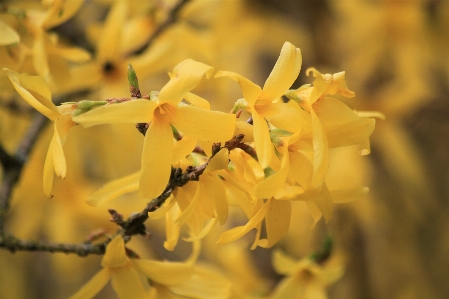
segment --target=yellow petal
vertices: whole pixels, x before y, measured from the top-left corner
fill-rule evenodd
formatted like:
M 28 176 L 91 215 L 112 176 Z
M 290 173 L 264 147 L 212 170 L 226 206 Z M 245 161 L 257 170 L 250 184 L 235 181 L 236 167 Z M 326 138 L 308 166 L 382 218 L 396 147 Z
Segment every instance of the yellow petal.
M 53 151 L 48 149 L 44 165 L 43 176 L 43 184 L 44 194 L 49 198 L 53 197 L 52 196 L 51 191 L 52 191 L 52 187 L 54 176 L 54 166 Z M 52 138 L 49 148 L 52 148 L 54 140 L 54 138 Z
M 311 201 L 307 201 L 306 203 L 308 207 L 310 215 L 311 215 L 313 223 L 309 226 L 311 230 L 315 229 L 316 225 L 321 218 L 322 218 L 322 214 L 315 202 Z
M 199 191 L 200 185 L 199 182 L 195 194 L 187 208 L 185 208 L 175 221 L 176 226 L 177 225 L 181 225 L 187 221 L 192 215 L 195 210 L 199 200 Z
M 122 34 L 120 42 L 120 53 L 132 53 L 137 50 L 142 48 L 153 33 L 156 25 L 155 19 L 151 16 L 144 14 L 139 14 L 127 19 L 126 22 L 122 28 Z M 139 56 L 142 54 L 140 52 Z M 132 11 L 132 8 L 129 9 Z
M 203 173 L 204 174 L 223 169 L 227 169 L 228 168 L 229 156 L 229 152 L 227 148 L 222 148 L 219 152 L 215 154 L 215 156 L 211 158 Z
M 287 154 L 283 157 L 281 169 L 276 173 L 270 176 L 255 186 L 255 192 L 257 197 L 261 199 L 267 199 L 273 197 L 276 193 L 280 191 L 282 187 L 286 180 L 288 174 L 289 168 L 289 155 Z
M 297 268 L 297 265 L 298 261 L 294 259 L 281 250 L 279 249 L 275 249 L 272 256 L 272 262 L 274 270 L 275 268 L 276 273 L 284 275 L 292 275 Z
M 195 235 L 193 235 L 187 238 L 183 238 L 183 240 L 187 242 L 191 242 L 198 241 L 202 239 L 209 234 L 212 229 L 218 221 L 217 218 L 212 218 L 206 226 L 204 226 L 204 227 L 199 234 Z
M 259 210 L 248 222 L 245 226 L 238 226 L 231 229 L 222 233 L 219 238 L 216 244 L 224 244 L 236 240 L 240 238 L 250 231 L 255 228 L 261 223 L 265 216 L 271 204 L 271 199 L 269 199 Z
M 159 91 L 159 99 L 160 103 L 165 103 L 167 102 L 173 105 L 177 105 L 185 95 L 197 86 L 205 77 L 210 78 L 214 72 L 214 68 L 202 63 L 195 61 L 191 59 L 187 59 L 178 64 L 174 69 L 170 81 Z
M 139 190 L 138 189 L 138 183 L 140 175 L 140 171 L 130 175 L 114 180 L 108 183 L 98 190 L 89 195 L 86 201 L 89 205 L 98 206 L 108 201 L 118 197 L 124 194 Z
M 108 282 L 110 278 L 110 272 L 106 269 L 102 269 L 93 277 L 76 293 L 69 298 L 70 299 L 81 299 L 92 298 L 102 290 L 103 288 Z
M 318 207 L 323 215 L 325 219 L 326 223 L 331 219 L 333 212 L 333 206 L 331 196 L 326 184 L 323 184 L 323 185 L 319 192 L 315 193 L 313 199 L 314 202 Z
M 212 218 L 216 216 L 216 214 L 213 202 L 210 198 L 210 191 L 208 191 L 206 184 L 205 184 L 203 179 L 200 179 L 199 184 L 198 193 L 197 191 L 198 197 L 198 203 L 196 209 L 197 212 L 206 219 L 208 219 Z
M 183 105 L 176 108 L 175 114 L 171 120 L 172 124 L 183 133 L 186 135 L 199 140 L 217 142 L 221 142 L 226 141 L 232 138 L 234 132 L 236 119 L 234 114 L 205 110 L 187 105 Z
M 373 132 L 375 127 L 375 119 L 368 119 L 364 118 L 353 121 L 332 126 L 328 127 L 324 127 L 326 134 L 329 148 L 340 147 L 348 146 L 361 143 L 365 141 Z
M 253 126 L 246 122 L 239 119 L 236 120 L 236 125 L 234 134 L 232 135 L 236 136 L 240 134 L 243 134 L 244 136 L 244 140 L 243 138 L 242 142 L 253 142 L 254 140 Z
M 313 148 L 314 152 L 313 165 L 313 176 L 311 186 L 311 188 L 315 189 L 322 185 L 327 174 L 329 165 L 329 149 L 327 139 L 319 119 L 318 118 L 313 109 L 311 111 L 312 118 L 313 134 Z
M 111 63 L 117 60 L 119 54 L 118 52 L 120 44 L 120 40 L 122 31 L 122 27 L 125 21 L 128 14 L 128 4 L 124 1 L 116 1 L 109 12 L 104 25 L 102 32 L 98 41 L 97 48 L 97 59 L 102 63 Z
M 69 0 L 67 1 L 52 1 L 53 3 L 52 7 L 48 11 L 42 25 L 45 29 L 49 29 L 65 22 L 73 16 L 77 12 L 84 2 L 84 0 Z
M 55 47 L 52 52 L 55 54 L 60 56 L 67 60 L 72 62 L 79 63 L 85 62 L 91 59 L 91 57 L 90 53 L 83 49 L 78 47 Z
M 140 192 L 143 197 L 152 199 L 160 195 L 165 189 L 170 177 L 171 171 L 171 163 L 174 144 L 172 130 L 169 124 L 161 121 L 156 117 L 147 130 L 144 140 L 144 145 L 142 153 L 142 166 L 139 187 Z
M 207 175 L 203 178 L 200 179 L 200 183 L 203 187 L 208 198 L 208 200 L 212 202 L 215 212 L 220 223 L 222 226 L 226 221 L 228 214 L 228 204 L 226 195 L 223 184 L 220 178 L 216 175 L 210 174 L 212 175 Z
M 166 241 L 164 241 L 163 245 L 166 250 L 173 251 L 176 246 L 179 239 L 180 231 L 180 226 L 175 225 L 174 222 L 175 216 L 179 213 L 179 209 L 177 207 L 176 209 L 172 208 L 166 214 L 165 212 L 166 219 L 165 217 L 166 229 L 165 227 L 166 233 Z M 176 201 L 172 200 L 173 204 Z
M 194 241 L 192 244 L 192 251 L 190 255 L 185 261 L 185 263 L 191 265 L 191 266 L 195 266 L 196 261 L 197 261 L 201 251 L 201 242 L 199 241 Z
M 66 164 L 64 153 L 62 148 L 65 142 L 67 134 L 69 129 L 75 125 L 72 121 L 70 115 L 61 115 L 55 120 L 54 127 L 54 137 L 53 135 L 54 140 L 51 145 L 50 149 L 53 153 L 54 167 L 55 172 L 58 177 L 65 178 L 67 169 Z
M 287 103 L 280 102 L 276 103 L 271 103 L 270 105 L 266 105 L 268 109 L 265 109 L 262 113 L 259 109 L 258 112 L 262 115 L 272 124 L 277 128 L 288 131 L 294 133 L 298 132 L 306 125 L 307 119 L 305 115 L 303 115 L 307 113 L 298 106 L 294 101 L 290 101 Z
M 37 76 L 31 76 L 27 74 L 20 74 L 10 70 L 5 69 L 9 78 L 17 92 L 33 107 L 48 118 L 53 121 L 60 115 L 56 107 L 51 100 L 51 93 L 46 83 L 41 77 Z
M 212 155 L 212 146 L 214 142 L 208 141 L 198 140 L 198 144 L 200 148 L 204 151 L 207 157 L 213 156 Z M 200 165 L 199 163 L 198 165 Z
M 76 116 L 72 118 L 74 122 L 82 124 L 84 128 L 102 124 L 123 123 L 147 123 L 152 121 L 153 117 L 153 113 L 157 105 L 155 102 L 144 99 L 136 99 L 121 103 L 113 104 L 109 104 L 95 108 L 85 113 Z
M 350 98 L 355 96 L 355 93 L 348 89 L 346 83 L 345 76 L 345 72 L 337 72 L 339 73 L 331 74 L 325 74 L 324 77 L 327 84 L 328 85 L 324 93 L 327 94 L 339 94 L 345 97 L 346 97 Z
M 184 212 L 189 208 L 192 212 L 190 214 L 185 216 L 185 220 L 178 218 L 182 215 L 179 215 L 175 222 L 176 225 L 180 225 L 180 223 L 186 223 L 193 234 L 196 235 L 200 234 L 203 227 L 203 217 L 195 211 L 196 201 L 190 208 L 191 203 L 195 197 L 199 182 L 190 182 L 190 183 L 176 190 L 176 200 L 180 209 Z
M 21 42 L 20 41 L 20 37 L 16 31 L 7 24 L 3 22 L 0 19 L 0 46 L 4 46 L 13 44 Z
M 181 283 L 170 288 L 170 290 L 176 294 L 180 295 L 184 298 L 213 299 L 225 299 L 230 298 L 231 292 L 230 293 L 231 283 L 216 271 L 204 266 L 195 266 L 193 275 L 189 279 L 182 282 Z
M 286 93 L 298 76 L 301 68 L 302 61 L 302 57 L 300 49 L 295 47 L 294 45 L 286 41 L 283 46 L 279 57 L 273 69 L 265 83 L 263 89 L 263 94 L 261 99 L 271 101 L 279 98 Z
M 123 267 L 128 264 L 128 259 L 125 252 L 125 244 L 123 239 L 120 235 L 113 238 L 109 244 L 107 245 L 105 254 L 102 260 L 101 265 L 106 268 L 116 268 Z
M 257 99 L 262 93 L 262 89 L 251 81 L 239 74 L 233 72 L 223 71 L 219 71 L 215 76 L 215 78 L 224 77 L 228 77 L 233 80 L 238 82 L 241 88 L 243 95 L 243 96 L 250 107 L 252 107 L 255 103 Z
M 255 141 L 258 160 L 262 168 L 265 168 L 269 166 L 272 157 L 273 147 L 270 137 L 269 132 L 268 126 L 264 118 L 259 115 L 255 109 L 252 115 L 253 120 L 254 132 L 254 139 Z
M 199 97 L 199 96 L 189 92 L 184 95 L 184 99 L 188 102 L 193 106 L 199 108 L 207 110 L 210 110 L 210 103 L 206 100 L 203 98 Z
M 306 289 L 304 282 L 300 280 L 297 276 L 289 276 L 280 281 L 276 287 L 270 299 L 288 299 L 301 298 L 304 293 L 305 293 Z M 314 296 L 310 298 L 315 298 Z
M 49 50 L 55 47 L 53 45 L 50 40 L 47 34 L 40 29 L 39 28 L 35 34 L 31 52 L 33 60 L 32 62 L 34 69 L 38 75 L 47 80 L 49 79 L 50 73 L 48 49 Z
M 141 279 L 138 272 L 132 268 L 128 266 L 128 267 L 118 269 L 114 269 L 111 279 L 111 283 L 114 290 L 120 299 L 137 298 L 145 298 L 148 296 L 148 292 L 146 292 Z M 150 289 L 147 287 L 148 291 Z
M 179 161 L 184 158 L 191 153 L 194 149 L 197 143 L 197 140 L 188 136 L 184 136 L 183 138 L 175 143 L 173 151 L 172 164 L 173 164 Z
M 354 188 L 342 190 L 334 190 L 330 191 L 331 196 L 333 204 L 334 203 L 345 203 L 354 201 L 364 197 L 368 194 L 369 190 L 369 188 L 365 187 L 356 187 Z
M 267 239 L 263 240 L 259 240 L 258 245 L 265 248 L 269 248 L 276 244 L 288 231 L 290 225 L 291 211 L 291 203 L 288 201 L 272 200 L 271 205 L 265 217 L 265 221 L 267 234 Z
M 318 99 L 318 98 L 322 96 L 327 86 L 327 85 L 321 73 L 314 68 L 311 68 L 307 69 L 306 74 L 309 75 L 309 73 L 313 73 L 313 75 L 315 79 L 313 83 L 313 88 L 311 92 L 309 100 L 310 104 L 311 105 L 315 103 Z
M 332 97 L 324 97 L 313 105 L 313 109 L 319 118 L 323 126 L 329 126 L 337 124 L 342 123 L 353 121 L 359 119 L 357 113 L 355 112 L 345 104 L 339 100 Z
M 313 171 L 313 167 L 312 163 L 304 154 L 299 151 L 289 152 L 289 160 L 290 164 L 289 171 L 289 175 L 305 190 L 309 188 L 312 181 Z
M 148 260 L 135 259 L 131 259 L 130 262 L 133 268 L 151 280 L 161 284 L 170 286 L 175 285 L 189 278 L 192 274 L 192 266 L 188 264 L 184 263 L 174 262 L 163 262 Z

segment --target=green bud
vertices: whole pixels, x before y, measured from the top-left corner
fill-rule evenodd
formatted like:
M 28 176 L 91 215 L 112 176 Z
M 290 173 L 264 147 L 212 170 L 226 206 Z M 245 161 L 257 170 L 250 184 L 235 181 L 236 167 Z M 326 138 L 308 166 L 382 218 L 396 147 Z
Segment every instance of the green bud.
M 322 263 L 327 260 L 330 256 L 332 252 L 333 244 L 333 240 L 331 235 L 327 235 L 323 242 L 322 247 L 322 248 L 311 255 L 310 258 L 313 261 L 317 263 Z
M 301 103 L 303 101 L 301 97 L 297 94 L 297 90 L 288 90 L 285 94 L 285 96 L 289 99 L 294 101 L 298 103 Z
M 128 65 L 128 71 L 127 73 L 129 85 L 132 86 L 135 90 L 139 90 L 139 86 L 137 76 L 135 71 L 130 63 Z
M 281 137 L 287 137 L 292 135 L 294 134 L 288 131 L 276 128 L 272 128 L 270 131 L 270 136 Z
M 88 111 L 97 106 L 101 106 L 106 104 L 109 102 L 105 101 L 95 101 L 83 100 L 73 104 L 76 105 L 76 109 L 72 112 L 72 117 L 82 114 Z
M 264 173 L 266 179 L 267 178 L 276 173 L 272 168 L 268 166 L 268 167 L 264 169 Z
M 78 109 L 75 109 L 72 113 L 72 117 L 74 117 L 84 113 L 90 110 L 90 108 L 84 109 L 76 108 Z
M 149 94 L 149 99 L 153 101 L 157 101 L 158 99 L 159 91 L 151 91 Z
M 96 106 L 99 106 L 107 104 L 107 101 L 95 101 L 83 100 L 76 103 L 77 108 L 82 109 L 91 109 Z
M 245 110 L 248 106 L 248 103 L 247 102 L 244 98 L 239 98 L 241 99 L 238 99 L 234 105 L 234 109 L 239 110 L 237 109 L 241 109 Z

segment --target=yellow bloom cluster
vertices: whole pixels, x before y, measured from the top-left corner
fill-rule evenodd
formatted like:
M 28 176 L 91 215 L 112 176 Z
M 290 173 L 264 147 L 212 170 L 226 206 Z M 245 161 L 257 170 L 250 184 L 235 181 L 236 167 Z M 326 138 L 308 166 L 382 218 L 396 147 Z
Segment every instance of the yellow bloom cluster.
M 141 124 L 145 127 L 140 171 L 112 182 L 90 196 L 87 201 L 90 205 L 105 206 L 111 199 L 132 191 L 139 191 L 141 196 L 151 201 L 168 190 L 171 194 L 162 205 L 148 214 L 150 218 L 166 217 L 167 239 L 163 246 L 170 251 L 176 247 L 180 234 L 180 225 L 187 224 L 191 234 L 186 240 L 195 244 L 209 233 L 218 221 L 223 226 L 227 221 L 230 206 L 238 206 L 249 220 L 245 225 L 233 227 L 222 233 L 218 240 L 219 244 L 229 243 L 240 238 L 255 228 L 256 234 L 252 247 L 273 247 L 289 230 L 293 201 L 305 201 L 312 206 L 319 209 L 327 222 L 332 216 L 333 204 L 355 200 L 369 192 L 365 186 L 342 190 L 329 190 L 326 184 L 330 148 L 354 145 L 361 146 L 361 154 L 369 154 L 369 137 L 374 129 L 375 119 L 362 117 L 335 97 L 353 97 L 354 93 L 347 88 L 344 72 L 323 75 L 313 68 L 306 71 L 315 77 L 313 85 L 307 84 L 295 90 L 289 89 L 299 74 L 302 61 L 301 51 L 289 42 L 285 42 L 275 66 L 262 88 L 237 73 L 225 71 L 215 72 L 214 68 L 203 63 L 188 59 L 178 64 L 169 75 L 170 79 L 162 89 L 139 98 L 119 98 L 102 101 L 81 101 L 77 103 L 65 103 L 57 108 L 51 101 L 51 92 L 42 78 L 5 70 L 16 91 L 31 105 L 54 122 L 54 135 L 49 148 L 44 169 L 44 190 L 47 196 L 51 196 L 53 173 L 63 178 L 66 173 L 66 163 L 62 147 L 69 129 L 78 123 L 86 127 L 104 124 L 124 123 Z M 187 295 L 196 298 L 227 298 L 227 292 L 213 290 L 209 293 L 191 289 L 197 280 L 206 281 L 215 274 L 192 266 L 197 254 L 184 264 L 143 261 L 126 257 L 123 238 L 115 237 L 107 247 L 102 263 L 103 269 L 72 298 L 93 297 L 110 279 L 114 289 L 120 297 L 131 296 L 129 285 L 133 285 L 132 296 L 136 298 L 159 298 L 165 294 Z M 190 92 L 204 81 L 223 77 L 238 81 L 244 97 L 237 100 L 231 113 L 211 111 L 208 101 Z M 289 270 L 280 272 L 293 276 L 280 285 L 274 296 L 280 299 L 300 273 L 322 269 L 307 260 Z M 174 183 L 175 173 L 191 174 L 196 171 L 196 175 L 181 183 Z M 220 290 L 226 290 L 227 281 L 217 278 L 215 282 Z M 239 119 L 243 110 L 252 115 L 246 122 Z M 148 289 L 141 276 L 149 278 L 154 288 Z M 281 265 L 286 258 L 278 257 L 282 262 L 274 262 Z
M 90 59 L 91 55 L 85 50 L 79 47 L 65 45 L 60 39 L 58 35 L 50 30 L 65 22 L 73 16 L 80 8 L 85 0 L 55 0 L 53 1 L 43 1 L 42 7 L 37 7 L 30 5 L 5 5 L 6 10 L 9 14 L 0 19 L 0 54 L 2 58 L 0 66 L 15 70 L 21 69 L 25 70 L 29 73 L 35 73 L 44 79 L 52 88 L 56 88 L 70 79 L 70 64 L 84 63 Z
M 188 240 L 203 238 L 217 221 L 222 225 L 226 222 L 230 203 L 240 206 L 250 221 L 246 225 L 232 228 L 221 235 L 218 242 L 225 243 L 238 239 L 254 228 L 258 231 L 253 246 L 271 247 L 288 231 L 291 211 L 291 201 L 305 201 L 319 208 L 327 222 L 331 218 L 334 203 L 352 201 L 366 194 L 369 188 L 363 187 L 341 190 L 328 190 L 325 181 L 329 165 L 329 148 L 360 144 L 362 154 L 370 153 L 368 138 L 374 129 L 375 119 L 361 117 L 334 96 L 353 97 L 354 93 L 347 89 L 343 72 L 323 75 L 313 68 L 307 71 L 315 76 L 313 86 L 308 84 L 296 90 L 289 90 L 299 73 L 302 59 L 300 50 L 286 41 L 281 51 L 279 58 L 263 88 L 236 73 L 222 71 L 215 73 L 215 78 L 228 77 L 239 82 L 244 97 L 236 101 L 234 112 L 244 110 L 252 115 L 248 123 L 238 120 L 235 115 L 210 110 L 207 101 L 189 92 L 203 80 L 213 77 L 214 69 L 202 63 L 187 59 L 175 67 L 168 83 L 158 92 L 152 92 L 148 98 L 134 99 L 120 103 L 110 103 L 75 116 L 71 120 L 86 127 L 100 124 L 123 123 L 149 123 L 144 140 L 141 171 L 110 183 L 90 197 L 88 203 L 95 205 L 104 205 L 112 198 L 131 191 L 139 190 L 141 196 L 151 199 L 158 197 L 164 190 L 169 182 L 172 167 L 181 167 L 184 171 L 188 165 L 197 166 L 201 160 L 192 152 L 197 144 L 202 145 L 207 156 L 203 156 L 207 166 L 197 182 L 191 182 L 175 189 L 171 196 L 160 210 L 149 214 L 154 218 L 165 215 L 173 220 L 165 247 L 173 250 L 179 235 L 179 225 L 186 223 L 196 237 Z M 229 149 L 225 147 L 212 156 L 208 145 L 229 140 L 238 133 L 245 133 L 244 147 Z M 263 221 L 266 227 L 266 237 L 261 239 L 260 234 Z M 176 203 L 179 208 L 178 214 L 167 213 Z M 174 140 L 173 129 L 182 134 L 182 139 Z M 257 160 L 251 156 L 248 147 L 257 155 Z

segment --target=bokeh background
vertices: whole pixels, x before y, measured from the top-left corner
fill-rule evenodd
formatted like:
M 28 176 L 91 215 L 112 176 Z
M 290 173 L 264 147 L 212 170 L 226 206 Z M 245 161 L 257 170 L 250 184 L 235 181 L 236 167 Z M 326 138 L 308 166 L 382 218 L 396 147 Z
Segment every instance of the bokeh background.
M 357 96 L 345 102 L 357 111 L 378 111 L 386 115 L 384 120 L 378 119 L 371 140 L 371 155 L 359 156 L 356 148 L 333 149 L 328 183 L 330 187 L 341 188 L 363 185 L 371 188 L 366 199 L 337 206 L 333 219 L 326 225 L 322 219 L 312 231 L 312 221 L 305 206 L 297 206 L 288 235 L 277 246 L 299 259 L 317 250 L 326 234 L 332 234 L 335 244 L 335 253 L 344 257 L 345 276 L 329 288 L 329 298 L 440 299 L 449 297 L 449 2 L 442 0 L 390 1 L 284 0 L 192 0 L 182 8 L 176 23 L 164 31 L 148 48 L 144 46 L 154 30 L 165 18 L 177 1 L 130 1 L 126 18 L 115 30 L 121 32 L 118 47 L 111 38 L 110 48 L 117 48 L 113 54 L 101 54 L 109 44 L 101 41 L 102 30 L 114 21 L 106 21 L 114 1 L 86 0 L 77 13 L 66 22 L 47 30 L 66 44 L 83 48 L 91 54 L 91 60 L 81 63 L 69 63 L 64 74 L 57 73 L 61 68 L 53 67 L 53 98 L 77 90 L 89 90 L 76 100 L 128 96 L 125 66 L 131 60 L 136 66 L 142 91 L 159 90 L 167 80 L 167 72 L 183 59 L 193 58 L 223 70 L 236 71 L 261 86 L 273 67 L 283 43 L 287 40 L 302 49 L 303 67 L 294 88 L 313 81 L 304 71 L 313 66 L 323 73 L 345 71 L 348 87 Z M 52 132 L 50 124 L 38 141 L 15 190 L 6 228 L 19 238 L 78 243 L 96 229 L 114 230 L 105 207 L 93 208 L 83 202 L 90 193 L 108 181 L 139 170 L 142 138 L 132 126 L 104 126 L 87 129 L 74 127 L 64 147 L 69 168 L 66 180 L 55 179 L 54 199 L 47 199 L 42 192 L 42 167 Z M 100 257 L 81 258 L 62 254 L 10 252 L 0 250 L 0 298 L 65 298 L 71 295 L 98 270 Z M 234 298 L 257 298 L 256 294 L 264 294 L 282 278 L 273 271 L 270 262 L 271 251 L 266 249 L 248 250 L 250 238 L 216 249 L 215 244 L 220 228 L 205 240 L 203 259 L 214 265 L 234 281 L 240 294 Z M 31 123 L 33 112 L 13 90 L 5 75 L 0 73 L 0 142 L 7 151 L 13 152 Z M 148 228 L 153 234 L 151 241 L 136 238 L 130 245 L 144 257 L 182 259 L 190 253 L 189 245 L 179 244 L 174 253 L 163 250 L 164 221 L 148 222 Z M 214 110 L 229 111 L 241 94 L 235 81 L 216 80 L 198 89 L 198 93 L 210 100 Z M 131 194 L 116 200 L 113 207 L 127 215 L 142 208 L 146 200 Z M 40 1 L 0 1 L 25 9 L 42 7 Z M 31 60 L 27 57 L 14 70 L 36 74 Z M 0 67 L 10 67 L 4 45 L 0 47 Z M 116 298 L 108 287 L 97 298 Z M 7 13 L 0 13 L 0 19 L 13 23 Z

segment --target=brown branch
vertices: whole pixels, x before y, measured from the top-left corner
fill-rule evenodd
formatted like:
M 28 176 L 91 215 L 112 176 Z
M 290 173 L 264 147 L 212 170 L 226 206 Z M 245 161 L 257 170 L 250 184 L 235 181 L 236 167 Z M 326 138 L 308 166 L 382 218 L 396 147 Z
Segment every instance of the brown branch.
M 0 232 L 4 231 L 3 230 L 5 217 L 9 208 L 9 204 L 14 186 L 19 180 L 24 165 L 36 140 L 49 120 L 41 114 L 37 114 L 34 119 L 28 131 L 22 140 L 14 155 L 8 155 L 6 151 L 2 150 L 1 160 L 3 168 L 3 177 L 0 190 Z
M 48 119 L 40 113 L 36 113 L 28 132 L 26 133 L 14 154 L 8 154 L 0 145 L 0 159 L 3 169 L 3 176 L 0 189 L 0 233 L 3 233 L 4 221 L 9 207 L 9 203 L 11 199 L 13 189 L 15 185 L 19 180 L 23 167 L 26 162 L 35 143 L 40 134 L 43 130 L 48 122 Z M 55 104 L 59 104 L 63 102 L 67 102 L 75 98 L 86 95 L 91 90 L 83 90 L 63 95 L 55 98 L 54 100 Z
M 96 244 L 85 243 L 77 244 L 45 243 L 47 242 L 33 241 L 21 240 L 16 238 L 11 235 L 6 236 L 0 235 L 0 248 L 4 248 L 8 250 L 13 253 L 17 251 L 33 251 L 48 252 L 52 253 L 59 252 L 69 254 L 73 253 L 79 256 L 83 257 L 94 254 L 97 255 L 102 255 L 105 253 L 105 249 L 108 242 Z
M 118 213 L 114 210 L 108 210 L 112 217 L 111 221 L 117 224 L 124 230 L 123 233 L 125 239 L 129 239 L 133 235 L 140 235 L 149 236 L 149 234 L 146 230 L 144 224 L 149 217 L 148 213 L 153 212 L 160 208 L 170 196 L 175 191 L 177 187 L 182 187 L 190 181 L 198 181 L 200 177 L 206 168 L 211 158 L 222 148 L 227 148 L 229 151 L 242 145 L 241 141 L 243 140 L 244 136 L 242 133 L 225 142 L 225 147 L 221 147 L 218 143 L 214 144 L 212 150 L 213 154 L 208 161 L 201 165 L 196 167 L 192 166 L 187 167 L 186 171 L 183 174 L 181 168 L 172 168 L 172 169 L 169 181 L 164 191 L 161 195 L 151 201 L 142 211 L 131 216 L 128 220 L 124 221 L 121 214 Z

